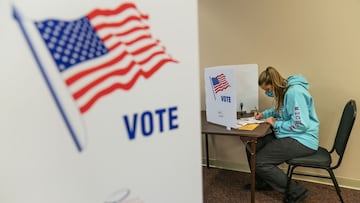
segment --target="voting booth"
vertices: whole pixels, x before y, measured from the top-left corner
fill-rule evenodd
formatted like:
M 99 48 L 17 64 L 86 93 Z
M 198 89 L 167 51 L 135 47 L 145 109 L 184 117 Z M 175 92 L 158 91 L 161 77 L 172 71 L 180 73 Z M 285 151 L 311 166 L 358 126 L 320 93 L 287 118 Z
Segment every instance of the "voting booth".
M 241 112 L 248 113 L 258 108 L 258 87 L 257 83 L 258 77 L 258 64 L 244 64 L 242 65 L 232 65 L 209 67 L 205 69 L 205 83 L 206 105 L 206 113 L 207 121 L 213 123 L 225 126 L 228 129 L 238 127 L 237 120 L 237 111 Z
M 121 1 L 113 0 L 70 1 L 40 0 L 0 0 L 0 56 L 0 85 L 1 91 L 0 120 L 2 124 L 0 130 L 0 159 L 1 163 L 0 178 L 0 203 L 7 203 L 150 203 L 202 203 L 201 135 L 196 136 L 200 131 L 200 116 L 194 116 L 194 112 L 200 112 L 198 37 L 198 26 L 197 1 L 167 0 L 148 1 L 144 0 Z

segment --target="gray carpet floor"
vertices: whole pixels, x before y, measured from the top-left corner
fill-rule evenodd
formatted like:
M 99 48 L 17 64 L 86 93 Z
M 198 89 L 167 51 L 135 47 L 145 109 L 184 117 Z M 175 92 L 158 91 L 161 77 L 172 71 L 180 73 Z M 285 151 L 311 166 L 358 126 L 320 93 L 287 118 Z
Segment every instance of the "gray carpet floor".
M 245 184 L 250 183 L 250 174 L 241 172 L 221 169 L 203 167 L 203 195 L 204 203 L 245 203 L 250 202 L 250 191 L 244 190 L 243 187 Z M 320 184 L 302 181 L 298 181 L 307 188 L 310 192 L 308 197 L 301 202 L 306 203 L 335 203 L 340 202 L 334 187 L 329 185 Z M 255 196 L 255 202 L 260 203 L 281 203 L 283 198 L 283 194 L 275 191 L 257 191 Z M 360 203 L 360 190 L 356 190 L 345 188 L 341 188 L 343 198 L 346 203 Z

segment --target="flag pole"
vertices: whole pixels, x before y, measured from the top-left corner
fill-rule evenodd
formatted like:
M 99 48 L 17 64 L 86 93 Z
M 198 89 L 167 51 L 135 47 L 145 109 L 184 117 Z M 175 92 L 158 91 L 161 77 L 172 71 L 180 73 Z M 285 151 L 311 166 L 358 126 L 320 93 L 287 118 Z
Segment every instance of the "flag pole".
M 31 51 L 39 68 L 42 75 L 57 106 L 69 131 L 78 151 L 81 152 L 83 149 L 70 122 L 60 102 L 52 84 L 51 83 L 41 62 L 39 57 L 35 50 L 34 46 L 31 41 L 30 38 L 27 33 L 24 25 L 22 19 L 23 21 L 22 17 L 17 10 L 13 4 L 12 8 L 13 12 L 13 16 L 18 23 L 22 32 Z

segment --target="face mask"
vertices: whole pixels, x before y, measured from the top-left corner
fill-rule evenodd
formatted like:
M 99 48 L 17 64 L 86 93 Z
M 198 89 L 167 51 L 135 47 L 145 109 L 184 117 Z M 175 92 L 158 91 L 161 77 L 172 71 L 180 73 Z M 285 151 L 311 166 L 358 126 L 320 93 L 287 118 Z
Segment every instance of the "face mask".
M 265 94 L 269 97 L 274 97 L 273 92 L 271 91 L 265 91 Z

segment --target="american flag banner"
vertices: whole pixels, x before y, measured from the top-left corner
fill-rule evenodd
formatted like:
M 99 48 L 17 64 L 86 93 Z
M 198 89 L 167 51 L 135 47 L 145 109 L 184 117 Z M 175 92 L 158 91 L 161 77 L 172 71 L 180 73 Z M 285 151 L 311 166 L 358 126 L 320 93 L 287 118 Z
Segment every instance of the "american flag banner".
M 165 48 L 161 45 L 159 40 L 154 39 L 151 34 L 147 15 L 141 13 L 133 3 L 126 3 L 113 10 L 104 10 L 96 9 L 80 19 L 69 21 L 55 20 L 53 19 L 41 21 L 36 21 L 35 24 L 52 56 L 70 91 L 74 99 L 78 104 L 80 112 L 84 113 L 89 110 L 94 103 L 100 98 L 117 89 L 129 90 L 136 82 L 139 77 L 149 78 L 152 75 L 165 64 L 169 62 L 176 62 L 165 52 Z
M 153 37 L 150 31 L 149 16 L 140 12 L 134 3 L 126 2 L 113 9 L 94 9 L 81 17 L 73 20 L 51 19 L 42 19 L 29 22 L 13 7 L 13 16 L 18 22 L 52 95 L 73 138 L 79 151 L 81 151 L 82 147 L 70 117 L 66 105 L 61 103 L 62 98 L 58 94 L 48 66 L 49 65 L 42 62 L 51 60 L 56 70 L 56 74 L 61 77 L 71 96 L 80 116 L 89 111 L 98 100 L 117 90 L 129 91 L 135 85 L 139 78 L 148 79 L 167 63 L 179 63 L 168 54 L 159 40 Z M 39 44 L 43 45 L 43 50 L 47 50 L 49 57 L 45 60 L 43 54 L 39 54 L 37 49 Z
M 213 87 L 213 91 L 214 89 L 215 93 L 217 93 L 226 89 L 229 87 L 230 87 L 230 85 L 226 79 L 226 77 L 223 73 L 219 75 L 218 75 L 215 77 L 211 77 L 211 83 Z

